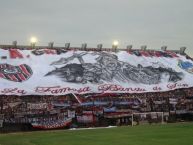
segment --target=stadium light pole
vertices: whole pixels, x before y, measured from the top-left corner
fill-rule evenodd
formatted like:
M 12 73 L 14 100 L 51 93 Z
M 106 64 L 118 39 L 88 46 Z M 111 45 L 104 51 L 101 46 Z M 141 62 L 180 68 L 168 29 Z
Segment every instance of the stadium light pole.
M 70 43 L 65 43 L 65 49 L 69 49 L 70 47 Z
M 186 47 L 181 47 L 180 50 L 180 54 L 184 54 L 186 49 Z
M 146 44 L 145 46 L 144 44 L 142 47 L 141 45 L 141 50 L 145 51 L 147 48 Z
M 17 48 L 17 41 L 13 41 L 12 44 L 14 48 Z
M 97 47 L 98 50 L 101 51 L 102 51 L 103 44 L 98 44 Z
M 167 46 L 162 46 L 161 49 L 162 51 L 166 51 L 167 50 Z
M 112 45 L 112 49 L 116 52 L 117 52 L 117 50 L 119 43 L 117 40 L 114 40 Z
M 86 49 L 87 47 L 87 43 L 83 43 L 81 46 L 81 49 L 85 51 L 88 49 Z
M 52 49 L 54 44 L 54 42 L 49 42 L 48 45 L 49 48 Z
M 126 49 L 128 50 L 126 51 L 131 51 L 133 46 L 131 45 L 127 45 Z
M 37 42 L 37 38 L 35 37 L 31 37 L 30 41 L 31 43 L 31 47 L 34 49 Z

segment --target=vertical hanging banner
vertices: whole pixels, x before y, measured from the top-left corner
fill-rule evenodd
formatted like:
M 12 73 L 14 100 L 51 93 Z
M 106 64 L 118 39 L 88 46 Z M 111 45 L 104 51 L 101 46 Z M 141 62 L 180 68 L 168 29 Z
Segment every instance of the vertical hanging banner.
M 4 127 L 3 126 L 3 120 L 0 120 L 0 128 Z
M 10 49 L 8 50 L 0 49 L 0 95 L 61 95 L 71 93 L 77 94 L 94 93 L 133 93 L 156 92 L 167 91 L 176 89 L 193 87 L 193 64 L 192 60 L 186 58 L 185 56 L 168 51 L 149 51 L 135 50 L 131 51 L 107 52 L 103 51 L 99 52 L 93 51 L 67 51 L 63 49 L 46 49 L 28 50 Z

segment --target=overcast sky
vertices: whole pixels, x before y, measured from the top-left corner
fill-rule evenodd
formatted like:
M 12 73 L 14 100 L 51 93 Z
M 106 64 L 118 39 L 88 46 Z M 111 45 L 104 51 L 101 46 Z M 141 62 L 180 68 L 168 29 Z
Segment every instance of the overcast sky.
M 182 46 L 187 46 L 188 50 L 187 52 L 193 56 L 193 0 L 0 0 L 0 44 L 10 44 L 13 40 L 17 40 L 19 44 L 29 44 L 29 40 L 31 36 L 36 36 L 39 41 L 39 45 L 46 45 L 50 41 L 54 41 L 56 45 L 63 46 L 67 42 L 71 42 L 71 46 L 80 46 L 81 43 L 87 42 L 89 46 L 94 47 L 99 43 L 103 43 L 105 47 L 111 47 L 112 41 L 116 39 L 120 42 L 120 47 L 125 47 L 129 44 L 132 44 L 134 48 L 138 48 L 142 45 L 146 45 L 152 49 L 158 49 L 163 45 L 167 45 L 169 49 L 178 49 Z

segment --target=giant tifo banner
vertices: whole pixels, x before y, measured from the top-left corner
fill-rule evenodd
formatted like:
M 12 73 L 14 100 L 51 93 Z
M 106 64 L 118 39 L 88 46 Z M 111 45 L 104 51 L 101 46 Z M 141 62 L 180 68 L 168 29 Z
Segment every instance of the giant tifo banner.
M 0 95 L 61 95 L 71 93 L 77 94 L 94 93 L 133 93 L 156 92 L 167 91 L 176 89 L 193 87 L 193 63 L 190 59 L 186 59 L 186 57 L 169 51 L 147 51 L 135 50 L 129 52 L 125 51 L 113 52 L 107 52 L 103 51 L 99 52 L 93 51 L 68 51 L 61 49 L 56 50 L 46 49 L 27 50 L 11 49 L 8 50 L 0 49 Z

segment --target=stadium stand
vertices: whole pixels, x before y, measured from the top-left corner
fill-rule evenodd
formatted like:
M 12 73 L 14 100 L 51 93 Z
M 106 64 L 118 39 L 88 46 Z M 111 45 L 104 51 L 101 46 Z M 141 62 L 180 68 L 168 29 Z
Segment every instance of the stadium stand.
M 12 48 L 12 46 L 1 46 L 0 53 L 0 115 L 0 132 L 16 131 L 20 130 L 24 131 L 40 129 L 54 129 L 59 128 L 104 126 L 115 125 L 133 125 L 133 118 L 137 123 L 142 122 L 154 123 L 161 122 L 193 121 L 193 80 L 191 80 L 193 73 L 193 59 L 186 54 L 180 54 L 180 51 L 131 50 L 124 50 L 117 52 L 111 52 L 111 49 L 105 49 L 101 51 L 96 48 L 88 48 L 84 51 L 79 48 L 51 48 L 39 47 L 32 49 L 26 46 L 17 46 L 17 48 Z M 156 112 L 162 112 L 155 115 L 148 115 Z

